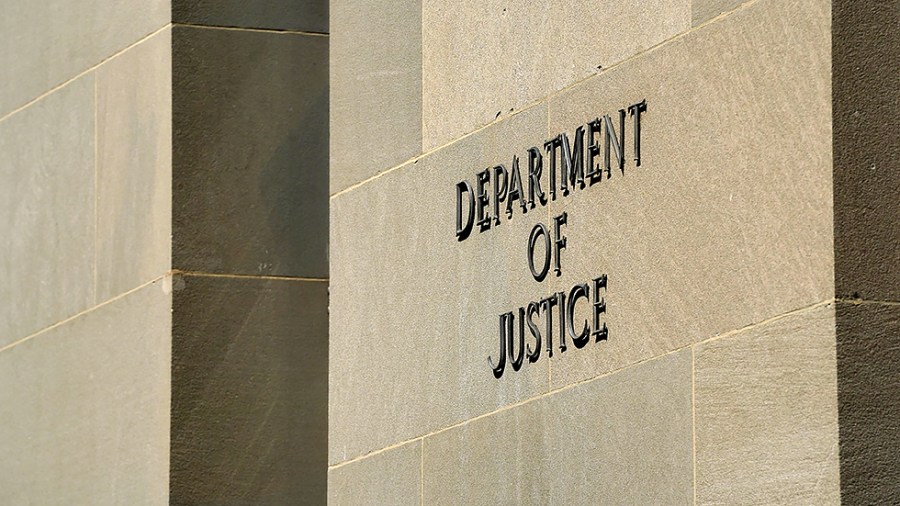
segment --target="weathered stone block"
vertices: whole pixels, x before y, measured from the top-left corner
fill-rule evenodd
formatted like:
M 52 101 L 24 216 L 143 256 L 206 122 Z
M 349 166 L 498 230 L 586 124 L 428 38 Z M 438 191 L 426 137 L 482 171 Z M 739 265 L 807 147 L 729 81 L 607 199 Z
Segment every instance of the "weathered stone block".
M 541 398 L 424 438 L 424 504 L 498 504 L 689 504 L 692 499 L 691 355 L 689 351 L 682 351 Z
M 567 211 L 567 244 L 562 276 L 548 281 L 552 290 L 563 290 L 603 273 L 608 274 L 607 303 L 608 341 L 560 356 L 552 365 L 554 388 L 568 384 L 834 297 L 830 92 L 829 7 L 817 0 L 790 3 L 762 0 L 588 80 L 550 101 L 550 136 L 565 131 L 571 138 L 576 127 L 608 114 L 619 139 L 618 111 L 636 102 L 647 100 L 641 119 L 640 166 L 636 165 L 634 115 L 626 110 L 624 141 L 624 170 L 619 170 L 616 156 L 611 153 L 611 171 L 600 182 L 550 203 L 551 217 Z M 576 323 L 589 315 L 584 304 Z
M 697 504 L 835 504 L 840 503 L 838 450 L 837 399 L 837 367 L 835 357 L 835 313 L 833 304 L 805 310 L 698 346 L 695 351 L 695 397 L 697 488 Z
M 81 315 L 0 353 L 0 455 L 0 504 L 167 504 L 168 490 L 170 363 L 171 353 L 171 298 L 167 280 L 159 281 Z
M 173 29 L 173 106 L 174 110 L 173 169 L 173 266 L 179 270 L 219 273 L 323 278 L 327 272 L 328 210 L 328 38 L 321 36 L 178 26 Z
M 330 193 L 334 194 L 379 173 L 402 163 L 422 152 L 422 33 L 421 0 L 333 1 L 331 17 L 334 28 L 331 38 L 330 105 L 331 137 Z
M 3 264 L 0 277 L 0 348 L 88 308 L 95 303 L 95 208 L 94 77 L 89 74 L 45 97 L 28 108 L 0 121 L 0 202 L 4 206 L 0 219 L 0 258 Z
M 98 194 L 97 201 L 97 263 L 98 301 L 103 301 L 163 275 L 170 270 L 171 262 L 172 147 L 171 82 L 171 32 L 166 30 L 130 49 L 97 69 Z
M 421 504 L 421 466 L 422 450 L 421 439 L 406 444 L 346 465 L 330 470 L 328 480 L 328 504 L 352 506 L 357 505 L 372 505 L 389 504 L 399 506 L 415 506 Z

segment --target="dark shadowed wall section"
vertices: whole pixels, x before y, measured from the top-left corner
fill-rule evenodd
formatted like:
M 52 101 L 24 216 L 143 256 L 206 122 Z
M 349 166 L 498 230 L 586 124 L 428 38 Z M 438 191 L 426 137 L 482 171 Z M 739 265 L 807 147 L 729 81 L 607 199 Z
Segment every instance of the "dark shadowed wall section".
M 261 2 L 177 0 L 173 3 L 173 328 L 170 504 L 321 504 L 325 502 L 327 457 L 328 283 L 328 2 L 318 0 Z

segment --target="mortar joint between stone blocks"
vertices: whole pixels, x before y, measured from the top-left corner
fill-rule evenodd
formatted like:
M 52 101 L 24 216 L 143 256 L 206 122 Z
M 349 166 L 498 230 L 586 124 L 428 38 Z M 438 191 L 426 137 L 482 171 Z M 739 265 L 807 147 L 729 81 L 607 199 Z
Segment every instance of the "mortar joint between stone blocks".
M 172 23 L 168 23 L 160 28 L 142 37 L 136 41 L 108 56 L 104 58 L 99 62 L 80 72 L 71 78 L 66 80 L 61 83 L 56 85 L 20 106 L 7 113 L 0 117 L 1 122 L 30 107 L 44 98 L 67 86 L 77 80 L 94 71 L 107 62 L 121 55 L 127 51 L 166 30 L 172 27 Z
M 159 282 L 173 274 L 169 272 L 140 285 L 84 310 L 31 334 L 4 346 L 0 348 L 1 353 L 50 331 L 56 328 L 73 321 L 79 318 L 103 307 L 126 297 L 142 289 Z

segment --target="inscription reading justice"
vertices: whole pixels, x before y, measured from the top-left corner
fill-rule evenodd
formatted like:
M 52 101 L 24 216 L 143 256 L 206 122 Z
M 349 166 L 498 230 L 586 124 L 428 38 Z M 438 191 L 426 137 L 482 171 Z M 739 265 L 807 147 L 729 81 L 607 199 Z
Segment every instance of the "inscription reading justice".
M 612 177 L 612 155 L 621 174 L 625 175 L 625 117 L 630 114 L 633 119 L 633 158 L 636 166 L 640 166 L 641 116 L 647 109 L 646 101 L 642 100 L 618 111 L 618 132 L 609 114 L 576 128 L 573 141 L 563 132 L 543 143 L 548 162 L 546 173 L 542 151 L 536 147 L 527 149 L 527 174 L 523 180 L 518 156 L 514 155 L 509 170 L 502 164 L 476 172 L 474 189 L 467 179 L 456 184 L 456 236 L 458 241 L 467 240 L 477 223 L 480 234 L 500 225 L 503 210 L 510 220 L 517 204 L 523 215 L 538 205 L 546 206 L 549 201 L 595 185 Z M 593 338 L 596 343 L 608 340 L 609 332 L 605 319 L 608 275 L 602 274 L 587 283 L 576 284 L 568 292 L 560 291 L 538 301 L 531 301 L 516 310 L 499 315 L 499 351 L 496 365 L 489 356 L 488 363 L 497 379 L 502 376 L 508 359 L 514 371 L 520 370 L 527 355 L 528 363 L 534 363 L 540 358 L 542 342 L 546 341 L 547 357 L 553 356 L 554 312 L 559 325 L 559 352 L 567 351 L 567 335 L 577 349 L 583 348 Z M 561 230 L 568 222 L 568 213 L 554 217 L 552 234 L 542 222 L 533 227 L 526 244 L 527 262 L 532 277 L 539 283 L 545 280 L 552 263 L 556 277 L 562 275 L 561 256 L 568 243 Z M 577 304 L 582 298 L 591 305 L 591 318 L 585 320 L 576 334 L 575 313 Z M 543 244 L 543 259 L 535 265 L 534 249 Z M 544 334 L 533 318 L 544 315 Z M 534 345 L 524 343 L 526 325 Z M 601 157 L 601 141 L 603 145 L 602 162 L 597 160 Z

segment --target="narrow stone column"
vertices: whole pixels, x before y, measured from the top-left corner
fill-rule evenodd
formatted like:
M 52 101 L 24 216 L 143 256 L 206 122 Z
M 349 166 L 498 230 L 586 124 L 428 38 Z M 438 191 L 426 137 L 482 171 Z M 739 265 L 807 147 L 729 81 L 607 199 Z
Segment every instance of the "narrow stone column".
M 327 457 L 328 285 L 328 48 L 327 3 L 318 1 L 251 3 L 178 0 L 173 3 L 173 151 L 173 270 L 172 426 L 170 504 L 320 504 L 325 502 Z

